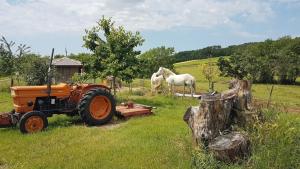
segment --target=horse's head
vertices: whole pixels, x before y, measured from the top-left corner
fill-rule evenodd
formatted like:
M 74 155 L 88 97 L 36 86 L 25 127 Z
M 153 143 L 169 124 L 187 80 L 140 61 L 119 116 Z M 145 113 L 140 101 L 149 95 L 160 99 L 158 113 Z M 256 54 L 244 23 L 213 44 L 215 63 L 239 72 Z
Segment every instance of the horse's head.
M 164 68 L 162 67 L 160 67 L 156 73 L 156 77 L 161 76 L 159 75 L 164 75 Z

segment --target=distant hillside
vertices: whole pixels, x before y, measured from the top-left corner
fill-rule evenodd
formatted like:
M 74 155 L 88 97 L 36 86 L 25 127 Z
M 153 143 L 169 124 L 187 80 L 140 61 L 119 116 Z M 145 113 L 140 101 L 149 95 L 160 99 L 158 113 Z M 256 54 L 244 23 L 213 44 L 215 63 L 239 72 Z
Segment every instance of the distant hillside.
M 261 42 L 250 42 L 252 43 L 247 43 L 238 45 L 234 45 L 223 48 L 219 45 L 211 46 L 209 46 L 205 48 L 195 50 L 187 51 L 182 51 L 175 54 L 174 55 L 174 59 L 175 63 L 180 62 L 192 60 L 203 59 L 211 57 L 228 56 L 232 55 L 234 52 L 240 49 L 242 49 L 250 45 L 256 44 Z

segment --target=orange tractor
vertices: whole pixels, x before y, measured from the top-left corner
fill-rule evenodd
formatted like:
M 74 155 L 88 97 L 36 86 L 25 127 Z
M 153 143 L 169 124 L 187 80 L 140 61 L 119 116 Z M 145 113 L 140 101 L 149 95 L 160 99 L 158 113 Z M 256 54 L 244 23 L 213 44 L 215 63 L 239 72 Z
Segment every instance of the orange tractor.
M 151 110 L 151 106 L 130 103 L 117 106 L 114 97 L 110 92 L 110 88 L 103 85 L 93 84 L 81 84 L 77 85 L 67 84 L 51 85 L 51 67 L 54 50 L 53 48 L 50 62 L 48 76 L 48 84 L 44 86 L 19 86 L 11 87 L 11 94 L 13 98 L 14 110 L 8 113 L 0 113 L 0 128 L 12 126 L 19 124 L 20 131 L 23 133 L 32 133 L 40 131 L 46 128 L 48 124 L 47 118 L 55 114 L 80 115 L 83 122 L 89 125 L 101 125 L 110 121 L 115 113 L 118 117 L 127 118 L 133 116 L 152 114 Z
M 116 105 L 115 100 L 108 87 L 103 85 L 87 84 L 73 85 L 67 84 L 51 85 L 51 73 L 48 73 L 48 84 L 44 86 L 21 86 L 11 87 L 11 94 L 13 98 L 14 110 L 8 113 L 0 113 L 0 127 L 19 125 L 20 131 L 23 133 L 32 133 L 40 131 L 47 127 L 48 123 L 47 117 L 50 117 L 54 114 L 61 114 L 74 115 L 79 114 L 84 122 L 89 125 L 101 125 L 111 120 L 116 110 Z M 53 57 L 54 49 L 52 52 L 49 68 L 50 70 Z

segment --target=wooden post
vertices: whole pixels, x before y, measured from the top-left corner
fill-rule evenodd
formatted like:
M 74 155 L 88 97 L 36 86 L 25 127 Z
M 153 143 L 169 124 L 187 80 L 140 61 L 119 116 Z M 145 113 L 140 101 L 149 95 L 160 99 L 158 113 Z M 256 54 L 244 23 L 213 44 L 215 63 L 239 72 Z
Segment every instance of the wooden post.
M 267 107 L 268 109 L 271 102 L 271 98 L 274 86 L 274 83 L 271 88 L 271 91 L 270 91 L 267 105 Z

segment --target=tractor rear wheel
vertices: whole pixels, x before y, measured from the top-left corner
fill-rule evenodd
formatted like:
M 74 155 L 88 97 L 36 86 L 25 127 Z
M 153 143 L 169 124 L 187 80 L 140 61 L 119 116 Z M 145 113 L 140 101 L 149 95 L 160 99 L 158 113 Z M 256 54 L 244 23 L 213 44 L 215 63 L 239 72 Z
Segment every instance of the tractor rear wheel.
M 21 132 L 24 133 L 35 133 L 43 130 L 48 126 L 48 122 L 47 118 L 44 113 L 37 111 L 33 111 L 35 112 L 29 112 L 22 116 L 19 123 L 19 127 Z
M 93 89 L 86 93 L 81 100 L 79 104 L 79 113 L 82 119 L 86 124 L 91 125 L 101 125 L 110 121 L 112 118 L 115 112 L 115 106 L 116 108 L 114 97 L 107 91 L 97 88 L 98 89 Z

